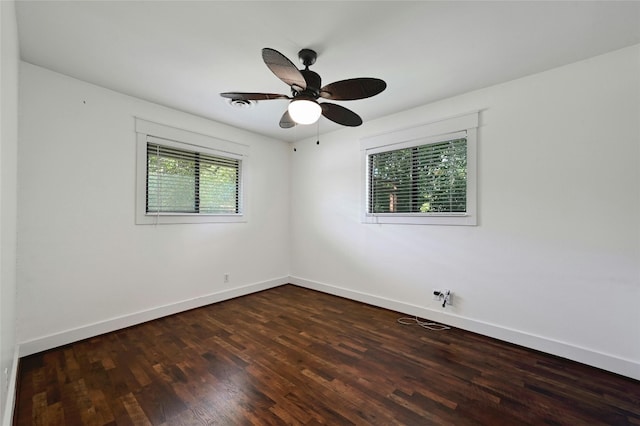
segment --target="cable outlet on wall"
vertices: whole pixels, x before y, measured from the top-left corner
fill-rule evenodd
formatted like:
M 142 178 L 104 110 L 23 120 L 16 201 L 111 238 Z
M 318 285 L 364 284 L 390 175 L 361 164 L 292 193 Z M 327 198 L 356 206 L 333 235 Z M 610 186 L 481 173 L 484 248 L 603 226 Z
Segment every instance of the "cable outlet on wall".
M 229 283 L 230 278 L 230 274 L 229 273 L 225 273 L 223 277 L 223 282 L 225 283 Z
M 448 289 L 433 289 L 432 296 L 433 294 L 433 300 L 438 302 L 442 304 L 442 307 L 446 307 L 448 305 L 453 305 L 453 292 Z

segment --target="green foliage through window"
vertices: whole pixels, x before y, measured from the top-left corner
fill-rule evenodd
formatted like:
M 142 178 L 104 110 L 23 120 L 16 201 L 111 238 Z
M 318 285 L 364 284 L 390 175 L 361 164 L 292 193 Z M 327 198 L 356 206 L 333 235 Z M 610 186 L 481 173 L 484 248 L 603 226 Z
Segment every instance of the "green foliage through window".
M 453 140 L 382 152 L 369 155 L 368 161 L 369 173 L 369 213 L 466 213 L 467 161 L 467 138 Z
M 147 213 L 186 213 L 209 214 L 234 214 L 239 212 L 239 175 L 240 161 L 235 159 L 220 157 L 193 151 L 189 151 L 156 144 L 147 143 L 146 209 Z

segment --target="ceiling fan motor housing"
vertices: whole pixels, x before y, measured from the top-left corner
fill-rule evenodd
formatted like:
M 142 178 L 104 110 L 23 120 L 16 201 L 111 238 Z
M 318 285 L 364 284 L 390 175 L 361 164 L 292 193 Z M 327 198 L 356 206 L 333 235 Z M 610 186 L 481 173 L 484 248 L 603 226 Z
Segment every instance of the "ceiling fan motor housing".
M 306 69 L 304 69 L 299 71 L 303 76 L 306 82 L 306 89 L 299 92 L 292 88 L 294 96 L 301 95 L 312 97 L 315 99 L 319 98 L 321 83 L 321 76 L 313 71 Z

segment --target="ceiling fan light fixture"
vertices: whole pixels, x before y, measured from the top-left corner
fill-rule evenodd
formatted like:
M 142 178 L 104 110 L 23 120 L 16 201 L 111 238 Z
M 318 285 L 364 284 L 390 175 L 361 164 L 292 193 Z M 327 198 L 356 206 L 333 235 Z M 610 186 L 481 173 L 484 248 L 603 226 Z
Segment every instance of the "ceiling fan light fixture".
M 294 121 L 298 124 L 306 125 L 315 123 L 319 118 L 322 112 L 322 108 L 315 100 L 305 99 L 293 99 L 288 106 L 288 111 L 291 118 Z

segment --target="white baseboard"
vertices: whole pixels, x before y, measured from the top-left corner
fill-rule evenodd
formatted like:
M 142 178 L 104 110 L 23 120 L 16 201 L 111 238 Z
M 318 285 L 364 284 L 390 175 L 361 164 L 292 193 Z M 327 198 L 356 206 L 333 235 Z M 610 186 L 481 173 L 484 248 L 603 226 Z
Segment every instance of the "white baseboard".
M 218 292 L 91 324 L 19 343 L 16 356 L 22 357 L 102 334 L 181 312 L 290 283 L 303 287 L 339 296 L 403 313 L 417 316 L 487 336 L 572 360 L 631 378 L 640 380 L 640 362 L 584 348 L 502 326 L 472 319 L 452 313 L 432 309 L 306 279 L 290 276 L 239 287 Z M 12 377 L 15 393 L 15 371 Z M 17 360 L 13 369 L 17 371 Z
M 11 426 L 13 419 L 16 395 L 16 389 L 18 368 L 19 356 L 19 349 L 16 345 L 14 352 L 14 354 L 11 371 L 9 375 L 9 379 L 5 402 L 5 410 L 2 417 L 2 426 Z
M 208 294 L 207 295 L 170 304 L 86 325 L 19 343 L 19 356 L 22 357 L 99 335 L 135 325 L 170 315 L 245 295 L 261 291 L 288 283 L 289 277 L 283 277 Z
M 575 361 L 638 380 L 640 380 L 640 362 L 622 358 L 569 344 L 498 325 L 484 322 L 447 312 L 427 308 L 340 287 L 292 276 L 288 282 L 299 286 L 358 301 L 372 305 L 423 318 L 508 342 Z

